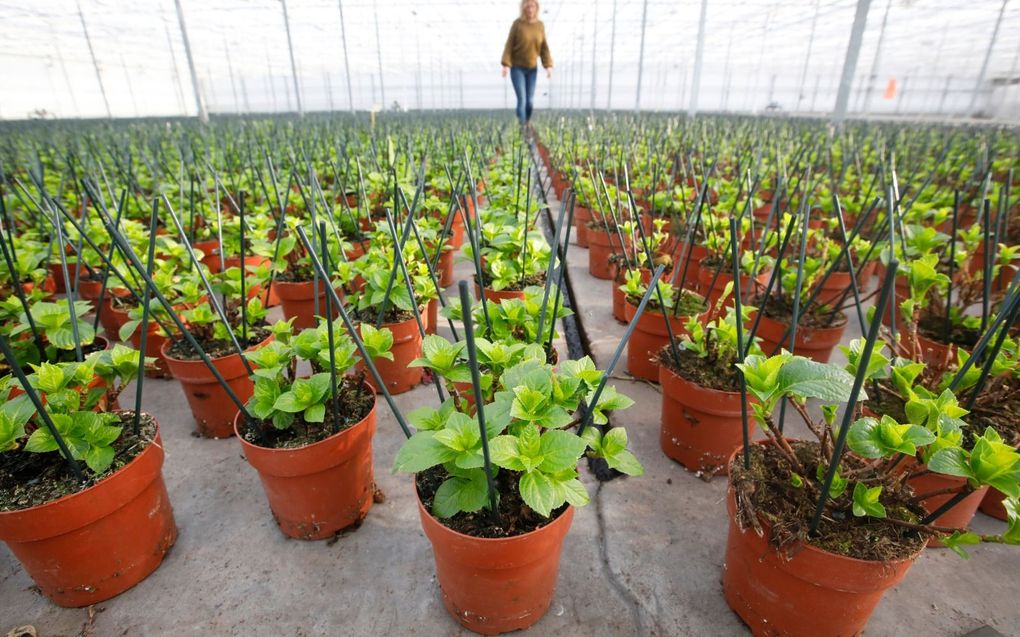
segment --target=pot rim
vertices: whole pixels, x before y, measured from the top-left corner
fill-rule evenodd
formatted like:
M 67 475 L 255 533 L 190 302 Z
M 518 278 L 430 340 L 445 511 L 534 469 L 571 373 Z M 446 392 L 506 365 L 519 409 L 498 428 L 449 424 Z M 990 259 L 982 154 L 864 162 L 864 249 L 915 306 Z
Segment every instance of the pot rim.
M 412 474 L 412 485 L 419 511 L 424 513 L 435 522 L 441 531 L 473 541 L 492 544 L 523 539 L 536 535 L 551 528 L 555 525 L 571 518 L 575 507 L 569 504 L 557 517 L 541 527 L 525 533 L 501 538 L 482 538 L 465 534 L 450 528 L 423 506 L 414 476 L 418 474 Z
M 142 410 L 141 414 L 150 417 L 155 427 L 155 433 L 143 450 L 134 457 L 128 464 L 105 476 L 94 484 L 82 490 L 63 495 L 58 498 L 31 507 L 6 511 L 0 511 L 0 519 L 10 515 L 20 515 L 31 514 L 63 504 L 79 496 L 83 496 L 92 492 L 105 484 L 111 479 L 125 472 L 139 461 L 154 446 L 163 451 L 163 446 L 161 435 L 161 427 L 157 417 Z M 133 410 L 114 410 L 116 411 L 133 412 Z
M 806 541 L 799 541 L 794 545 L 798 551 L 806 551 L 839 560 L 845 560 L 854 564 L 873 566 L 882 565 L 898 565 L 915 561 L 925 549 L 927 543 L 922 544 L 918 550 L 910 555 L 899 559 L 878 561 L 874 560 L 867 560 L 834 553 L 814 545 Z M 736 458 L 743 451 L 743 443 L 735 448 L 727 462 L 727 468 L 731 468 Z M 734 490 L 732 484 L 732 469 L 729 470 L 727 482 L 727 500 L 730 501 L 730 495 Z M 741 528 L 739 523 L 735 518 L 735 514 L 731 514 L 727 505 L 727 514 L 732 518 L 741 535 L 754 530 Z M 785 562 L 791 561 L 784 557 L 783 552 L 775 549 L 769 544 L 768 549 L 777 555 Z M 771 439 L 752 440 L 752 444 L 764 446 L 772 443 Z M 759 516 L 759 522 L 766 531 L 770 527 L 769 523 Z M 787 442 L 802 442 L 798 439 L 787 438 Z
M 160 353 L 166 360 L 185 364 L 196 363 L 204 366 L 204 361 L 200 358 L 196 360 L 176 358 L 168 354 L 168 347 L 173 344 L 173 340 L 168 337 L 160 349 Z M 274 339 L 274 336 L 271 332 L 268 337 L 256 344 L 244 349 L 245 352 L 252 351 L 264 346 Z M 241 356 L 235 351 L 227 355 L 216 357 L 210 357 L 210 361 L 214 363 L 228 359 L 235 356 Z
M 378 397 L 366 381 L 361 385 L 373 398 L 373 405 L 368 414 L 356 423 L 345 429 L 316 442 L 296 447 L 280 448 L 266 447 L 246 440 L 239 429 L 239 425 L 244 412 L 239 410 L 234 418 L 233 427 L 237 440 L 245 447 L 250 447 L 259 451 L 267 453 L 279 452 L 284 453 L 310 449 L 333 441 L 365 425 L 376 413 L 378 405 Z
M 741 394 L 740 390 L 730 391 L 716 389 L 702 385 L 678 374 L 667 366 L 660 364 L 658 366 L 660 370 L 671 375 L 680 382 L 682 382 L 696 386 L 701 391 L 720 395 L 729 398 L 735 397 L 739 398 Z M 748 395 L 748 402 L 755 402 L 754 396 Z

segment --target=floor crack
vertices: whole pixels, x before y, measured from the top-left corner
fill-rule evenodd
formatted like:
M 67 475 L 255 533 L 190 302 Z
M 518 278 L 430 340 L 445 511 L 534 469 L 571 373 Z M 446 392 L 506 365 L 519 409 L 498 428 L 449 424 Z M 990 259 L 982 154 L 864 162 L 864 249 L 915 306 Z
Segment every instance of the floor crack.
M 608 548 L 608 535 L 606 531 L 606 523 L 603 509 L 602 492 L 606 484 L 599 482 L 594 496 L 598 529 L 599 555 L 603 573 L 612 588 L 617 595 L 627 606 L 631 614 L 639 635 L 655 635 L 662 634 L 654 615 L 650 615 L 643 606 L 641 602 L 625 583 L 619 578 L 610 566 Z M 653 630 L 649 631 L 646 627 L 646 614 L 653 618 Z

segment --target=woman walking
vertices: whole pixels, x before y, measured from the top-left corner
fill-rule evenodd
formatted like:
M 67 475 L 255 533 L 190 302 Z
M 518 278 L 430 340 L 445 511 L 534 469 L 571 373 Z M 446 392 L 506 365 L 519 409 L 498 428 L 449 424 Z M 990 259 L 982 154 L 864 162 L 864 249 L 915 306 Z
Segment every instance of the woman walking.
M 539 4 L 536 0 L 522 0 L 521 5 L 521 16 L 512 24 L 502 57 L 502 76 L 506 78 L 508 71 L 516 96 L 516 115 L 522 127 L 530 128 L 530 121 L 533 110 L 533 102 L 537 77 L 537 59 L 540 58 L 549 78 L 552 76 L 553 62 L 546 39 L 544 25 L 538 18 Z

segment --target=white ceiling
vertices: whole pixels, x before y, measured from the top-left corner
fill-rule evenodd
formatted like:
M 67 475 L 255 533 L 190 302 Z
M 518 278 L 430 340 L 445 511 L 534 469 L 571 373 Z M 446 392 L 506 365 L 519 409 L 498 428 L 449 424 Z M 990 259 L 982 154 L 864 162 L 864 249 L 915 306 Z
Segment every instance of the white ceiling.
M 498 73 L 502 45 L 518 7 L 516 0 L 432 1 L 342 0 L 355 108 L 366 109 L 385 100 L 413 108 L 501 108 L 512 95 Z M 857 0 L 709 0 L 701 94 L 703 107 L 756 110 L 772 99 L 788 110 L 831 110 Z M 540 78 L 538 106 L 590 107 L 595 53 L 595 105 L 603 109 L 608 103 L 610 57 L 613 63 L 611 107 L 635 108 L 643 10 L 647 6 L 641 108 L 674 109 L 688 104 L 700 2 L 652 0 L 546 0 L 541 12 L 557 67 L 551 84 Z M 1002 4 L 1000 0 L 872 0 L 850 108 L 861 108 L 887 7 L 888 19 L 868 110 L 872 112 L 911 111 L 966 111 Z M 213 112 L 289 110 L 297 109 L 280 0 L 181 0 L 204 98 Z M 30 3 L 0 0 L 0 118 L 21 118 L 36 108 L 61 116 L 103 116 L 106 112 L 74 0 L 48 0 Z M 113 116 L 195 113 L 195 105 L 173 0 L 80 0 Z M 349 105 L 337 0 L 287 0 L 298 78 L 305 110 L 348 109 Z M 1020 1 L 1008 3 L 989 67 L 988 78 L 1017 76 L 1020 47 Z M 897 79 L 899 92 L 890 99 L 882 99 L 888 80 Z M 804 69 L 816 11 L 818 16 L 810 61 Z

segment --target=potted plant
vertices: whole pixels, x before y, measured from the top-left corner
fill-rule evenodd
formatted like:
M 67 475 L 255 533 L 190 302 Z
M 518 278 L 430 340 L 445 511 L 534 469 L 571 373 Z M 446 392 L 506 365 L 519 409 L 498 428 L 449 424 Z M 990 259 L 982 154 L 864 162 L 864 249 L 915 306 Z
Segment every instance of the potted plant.
M 246 458 L 259 475 L 276 522 L 286 536 L 307 540 L 326 539 L 349 527 L 359 525 L 374 502 L 372 439 L 376 424 L 376 399 L 362 372 L 349 375 L 357 362 L 356 347 L 339 322 L 331 327 L 321 320 L 319 327 L 303 330 L 295 336 L 281 326 L 273 341 L 244 355 L 255 366 L 251 379 L 255 388 L 245 407 L 252 417 L 248 419 L 239 411 L 233 423 Z M 374 357 L 386 356 L 385 344 L 366 338 L 365 346 Z M 312 375 L 297 378 L 296 367 L 301 360 L 310 364 Z
M 0 535 L 45 596 L 62 607 L 81 607 L 102 602 L 132 587 L 156 569 L 177 538 L 177 531 L 161 471 L 164 455 L 158 424 L 151 415 L 112 409 L 127 383 L 138 377 L 139 354 L 119 344 L 112 349 L 91 353 L 81 362 L 39 363 L 26 381 L 45 407 L 46 415 L 40 413 L 22 385 L 10 376 L 0 379 L 0 512 Z M 63 444 L 71 458 L 63 457 L 58 445 Z
M 232 288 L 232 280 L 224 273 L 219 273 L 217 287 L 223 294 L 220 307 L 226 322 L 214 308 L 210 299 L 186 301 L 189 308 L 180 312 L 181 319 L 239 401 L 246 401 L 252 394 L 253 386 L 237 348 L 238 343 L 243 350 L 261 347 L 272 338 L 273 332 L 286 328 L 287 323 L 271 327 L 266 320 L 267 311 L 258 297 L 242 302 L 239 291 Z M 224 438 L 233 435 L 234 417 L 238 411 L 228 393 L 209 369 L 202 357 L 187 340 L 181 338 L 176 340 L 168 340 L 162 345 L 161 352 L 172 374 L 181 384 L 195 420 L 198 434 L 210 438 Z
M 421 328 L 427 324 L 427 306 L 437 295 L 435 288 L 427 273 L 423 274 L 414 261 L 404 261 L 413 289 L 409 290 L 399 268 L 394 266 L 392 241 L 387 245 L 377 239 L 373 251 L 360 257 L 353 265 L 363 283 L 356 297 L 353 314 L 359 323 L 359 330 L 362 340 L 387 339 L 391 342 L 384 349 L 389 355 L 374 361 L 391 394 L 398 394 L 408 391 L 420 383 L 422 378 L 421 370 L 410 366 L 411 361 L 421 356 L 423 334 Z
M 544 283 L 551 250 L 544 237 L 536 230 L 528 229 L 511 215 L 508 219 L 488 221 L 483 222 L 480 257 L 485 296 L 492 302 L 498 303 L 507 298 L 522 298 L 525 288 Z M 464 250 L 467 259 L 474 262 L 474 249 L 469 244 Z M 476 297 L 481 295 L 476 274 Z
M 729 306 L 724 315 L 705 324 L 698 315 L 688 318 L 684 331 L 675 347 L 666 344 L 658 353 L 658 381 L 662 388 L 660 446 L 665 454 L 691 471 L 710 476 L 728 471 L 727 463 L 733 451 L 742 441 L 742 398 L 739 371 L 735 365 L 739 360 L 736 310 Z M 743 345 L 750 355 L 761 353 L 756 340 Z M 745 326 L 753 309 L 743 306 Z
M 784 352 L 769 358 L 752 354 L 739 366 L 745 378 L 755 421 L 768 438 L 733 454 L 726 502 L 730 520 L 723 579 L 725 599 L 756 635 L 859 635 L 885 591 L 901 581 L 929 538 L 938 536 L 955 549 L 982 541 L 1020 543 L 1019 517 L 1004 535 L 982 537 L 969 532 L 932 525 L 915 492 L 895 468 L 898 458 L 939 443 L 940 437 L 921 425 L 899 422 L 890 416 L 857 418 L 860 382 L 881 366 L 864 356 L 850 362 L 859 379 L 839 368 Z M 954 475 L 964 474 L 977 485 L 991 480 L 1020 497 L 1020 455 L 987 433 L 971 453 L 954 446 L 939 448 L 929 462 L 929 470 Z M 817 440 L 801 441 L 787 439 L 773 420 L 773 412 L 783 398 L 789 401 Z M 810 417 L 804 402 L 812 397 L 824 401 L 821 420 Z M 836 403 L 851 400 L 841 429 L 835 429 Z M 842 440 L 853 453 L 843 453 Z
M 702 313 L 706 309 L 705 300 L 699 295 L 684 288 L 678 292 L 667 282 L 660 279 L 657 283 L 658 291 L 650 297 L 646 310 L 639 318 L 635 329 L 627 343 L 627 368 L 629 373 L 638 378 L 658 382 L 659 376 L 657 357 L 659 351 L 668 341 L 670 332 L 666 328 L 667 319 L 674 336 L 685 334 L 688 318 Z M 640 300 L 648 289 L 640 270 L 631 270 L 624 285 L 620 286 L 626 297 L 625 316 L 628 322 L 634 320 Z
M 418 431 L 398 450 L 393 470 L 414 474 L 422 525 L 433 547 L 444 604 L 455 619 L 474 632 L 493 634 L 525 628 L 539 620 L 549 607 L 555 585 L 561 545 L 573 519 L 573 507 L 586 505 L 589 500 L 586 488 L 578 479 L 577 462 L 585 455 L 604 458 L 610 466 L 630 475 L 640 475 L 644 470 L 627 448 L 627 432 L 616 427 L 604 435 L 592 426 L 581 433 L 570 430 L 583 420 L 582 399 L 591 399 L 602 374 L 587 357 L 579 361 L 563 361 L 557 369 L 532 358 L 508 368 L 490 382 L 496 388 L 493 401 L 484 406 L 486 440 L 491 460 L 491 488 L 487 474 L 478 419 L 458 409 L 456 397 L 448 399 L 440 408 L 423 407 L 409 416 Z M 594 423 L 606 423 L 605 410 L 629 407 L 632 401 L 608 386 L 597 404 L 589 406 Z M 463 345 L 434 341 L 436 350 L 422 362 L 438 371 L 458 355 Z

